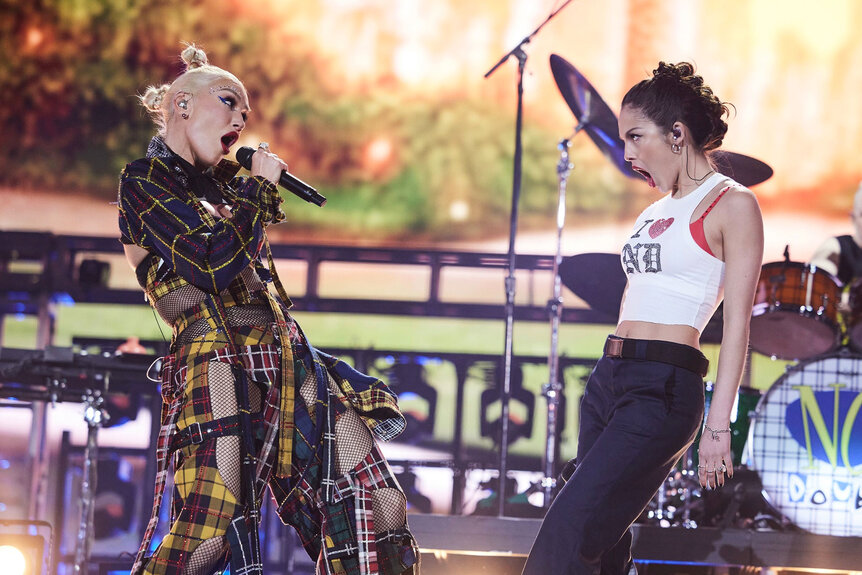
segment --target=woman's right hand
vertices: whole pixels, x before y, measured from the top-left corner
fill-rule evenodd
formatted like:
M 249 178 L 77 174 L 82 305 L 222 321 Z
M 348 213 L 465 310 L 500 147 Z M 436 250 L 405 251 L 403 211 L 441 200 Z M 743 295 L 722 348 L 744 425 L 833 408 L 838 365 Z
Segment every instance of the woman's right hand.
M 282 171 L 287 171 L 288 165 L 275 154 L 269 151 L 268 145 L 262 144 L 252 156 L 251 175 L 263 177 L 274 184 L 278 184 Z

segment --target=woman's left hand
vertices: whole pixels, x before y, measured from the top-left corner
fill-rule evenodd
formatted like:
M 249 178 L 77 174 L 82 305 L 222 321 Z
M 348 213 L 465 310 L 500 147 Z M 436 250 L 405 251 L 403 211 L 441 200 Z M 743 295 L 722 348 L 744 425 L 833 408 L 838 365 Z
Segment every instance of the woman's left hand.
M 702 487 L 713 489 L 724 485 L 725 479 L 733 477 L 733 466 L 730 445 L 730 433 L 723 433 L 713 434 L 704 428 L 698 448 L 699 459 L 698 468 L 698 476 L 699 482 Z

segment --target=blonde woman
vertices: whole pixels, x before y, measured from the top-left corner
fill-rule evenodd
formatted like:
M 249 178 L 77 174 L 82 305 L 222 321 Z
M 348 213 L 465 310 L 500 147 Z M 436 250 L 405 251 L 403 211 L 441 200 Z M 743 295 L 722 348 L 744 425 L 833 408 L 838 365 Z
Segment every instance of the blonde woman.
M 419 555 L 406 521 L 406 498 L 372 438 L 391 439 L 406 425 L 393 394 L 385 385 L 314 349 L 288 312 L 290 304 L 268 255 L 265 228 L 284 219 L 276 183 L 287 165 L 262 142 L 253 157 L 250 178 L 235 178 L 239 166 L 225 159 L 245 128 L 250 106 L 245 86 L 232 74 L 208 63 L 204 51 L 189 45 L 181 54 L 188 68 L 172 83 L 149 88 L 140 99 L 159 127 L 145 157 L 128 164 L 121 175 L 119 190 L 119 226 L 126 255 L 152 307 L 173 329 L 170 354 L 165 358 L 161 379 L 163 400 L 154 509 L 132 573 L 207 574 L 223 569 L 229 560 L 234 573 L 261 573 L 257 536 L 256 504 L 268 486 L 282 521 L 294 527 L 321 573 L 382 574 L 413 573 Z M 175 483 L 170 531 L 151 556 L 146 556 L 154 535 L 167 472 L 172 463 Z

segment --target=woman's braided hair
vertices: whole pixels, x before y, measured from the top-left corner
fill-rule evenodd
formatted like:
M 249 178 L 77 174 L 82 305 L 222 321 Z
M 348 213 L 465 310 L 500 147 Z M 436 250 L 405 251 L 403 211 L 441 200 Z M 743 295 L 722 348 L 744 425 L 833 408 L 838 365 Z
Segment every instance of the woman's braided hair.
M 678 121 L 686 125 L 691 133 L 694 147 L 699 150 L 705 152 L 719 148 L 729 127 L 722 117 L 729 113 L 730 104 L 720 101 L 709 86 L 705 85 L 702 76 L 695 74 L 695 66 L 686 62 L 675 64 L 660 62 L 651 77 L 640 82 L 631 88 L 623 99 L 622 106 L 629 106 L 639 110 L 662 129 L 670 132 L 674 123 Z

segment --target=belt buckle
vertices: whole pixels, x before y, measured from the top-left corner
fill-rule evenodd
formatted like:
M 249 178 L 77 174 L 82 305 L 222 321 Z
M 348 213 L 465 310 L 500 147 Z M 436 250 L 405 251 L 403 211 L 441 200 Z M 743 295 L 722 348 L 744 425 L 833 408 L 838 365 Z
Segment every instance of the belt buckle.
M 622 352 L 624 340 L 619 338 L 614 338 L 612 337 L 607 340 L 605 348 L 605 355 L 609 357 L 620 358 Z
M 201 426 L 199 422 L 194 422 L 187 427 L 189 431 L 191 444 L 199 444 L 203 442 L 204 438 Z

